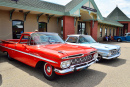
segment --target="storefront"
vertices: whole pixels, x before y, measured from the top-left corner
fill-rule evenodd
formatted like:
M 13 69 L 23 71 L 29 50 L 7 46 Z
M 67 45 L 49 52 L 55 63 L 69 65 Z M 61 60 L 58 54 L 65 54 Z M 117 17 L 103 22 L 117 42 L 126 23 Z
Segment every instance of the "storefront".
M 98 41 L 102 41 L 105 36 L 109 36 L 109 35 L 113 36 L 118 35 L 118 29 L 119 29 L 123 28 L 123 24 L 120 23 L 116 21 L 110 21 L 106 18 L 103 18 L 101 14 L 94 1 L 95 0 L 72 0 L 71 2 L 64 6 L 51 3 L 39 0 L 0 0 L 0 25 L 0 39 L 18 39 L 23 32 L 32 32 L 36 30 L 36 29 L 41 32 L 55 32 L 59 34 L 64 39 L 66 38 L 68 34 L 86 34 L 91 35 L 94 39 Z M 129 27 L 124 32 L 130 32 L 130 31 Z M 125 28 L 127 28 L 127 24 L 126 26 L 125 24 Z M 128 26 L 129 26 L 130 26 L 129 23 Z

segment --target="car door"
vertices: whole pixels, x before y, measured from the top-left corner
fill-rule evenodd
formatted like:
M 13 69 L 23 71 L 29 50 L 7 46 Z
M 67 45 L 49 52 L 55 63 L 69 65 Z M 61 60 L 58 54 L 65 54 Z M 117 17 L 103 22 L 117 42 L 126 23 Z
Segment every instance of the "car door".
M 16 59 L 22 62 L 27 63 L 27 60 L 28 62 L 30 55 L 29 57 L 30 53 L 29 55 L 30 51 L 29 45 L 30 37 L 29 35 L 22 35 L 22 37 L 20 41 L 16 44 L 16 52 L 15 56 L 16 54 Z
M 129 41 L 130 41 L 130 34 L 129 34 L 126 36 L 126 40 Z

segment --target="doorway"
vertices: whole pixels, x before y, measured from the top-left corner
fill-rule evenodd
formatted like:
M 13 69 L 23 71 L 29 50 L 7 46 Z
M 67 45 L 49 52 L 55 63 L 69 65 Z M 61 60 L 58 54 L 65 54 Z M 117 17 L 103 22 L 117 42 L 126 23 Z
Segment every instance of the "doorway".
M 84 22 L 78 22 L 78 34 L 86 34 L 86 23 Z
M 24 22 L 19 20 L 13 20 L 12 23 L 12 27 L 13 39 L 20 39 L 21 35 L 24 31 Z

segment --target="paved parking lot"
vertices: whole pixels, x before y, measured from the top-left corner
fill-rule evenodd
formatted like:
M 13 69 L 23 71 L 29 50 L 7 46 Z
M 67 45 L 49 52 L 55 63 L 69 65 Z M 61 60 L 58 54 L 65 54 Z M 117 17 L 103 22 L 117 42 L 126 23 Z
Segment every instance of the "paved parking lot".
M 104 60 L 100 63 L 93 64 L 92 66 L 85 70 L 84 70 L 67 75 L 63 76 L 58 76 L 58 78 L 57 79 L 53 81 L 49 81 L 44 78 L 41 71 L 33 68 L 17 61 L 9 61 L 6 56 L 6 54 L 0 53 L 0 87 L 130 87 L 130 43 L 123 42 L 119 43 L 115 42 L 108 42 L 106 43 L 119 45 L 122 47 L 121 50 L 121 55 L 119 58 L 110 60 Z

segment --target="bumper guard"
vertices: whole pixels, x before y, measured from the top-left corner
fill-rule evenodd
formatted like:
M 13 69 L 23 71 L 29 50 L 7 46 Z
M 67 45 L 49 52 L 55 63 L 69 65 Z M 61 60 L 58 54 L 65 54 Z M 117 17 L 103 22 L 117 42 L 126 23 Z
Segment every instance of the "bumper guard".
M 70 66 L 71 67 L 66 69 L 60 70 L 55 68 L 54 71 L 61 74 L 65 74 L 71 72 L 73 72 L 77 70 L 83 69 L 90 66 L 91 65 L 97 61 L 95 60 L 91 60 L 91 61 L 79 64 Z M 80 67 L 80 65 L 81 65 L 81 66 Z M 79 67 L 76 67 L 77 66 Z

